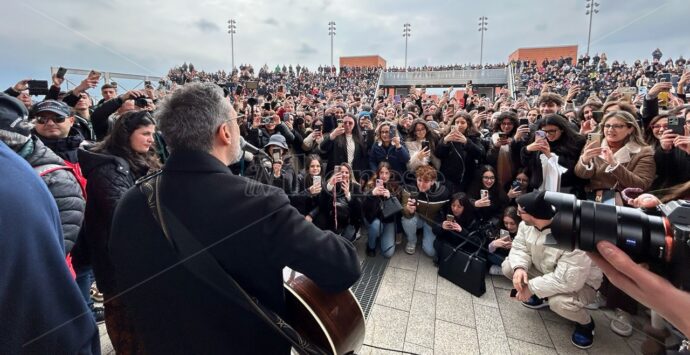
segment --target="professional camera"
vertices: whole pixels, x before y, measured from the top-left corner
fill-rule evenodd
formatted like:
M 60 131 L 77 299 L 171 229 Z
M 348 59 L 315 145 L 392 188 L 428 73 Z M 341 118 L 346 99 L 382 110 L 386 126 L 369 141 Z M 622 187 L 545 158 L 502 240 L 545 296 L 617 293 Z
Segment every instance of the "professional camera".
M 544 199 L 555 207 L 556 213 L 551 224 L 551 235 L 544 244 L 565 250 L 579 249 L 585 251 L 596 251 L 596 245 L 599 241 L 606 240 L 616 245 L 638 263 L 647 262 L 668 266 L 671 281 L 681 286 L 690 286 L 690 259 L 690 201 L 682 200 L 672 201 L 658 206 L 661 216 L 649 215 L 638 209 L 611 205 L 576 199 L 573 195 L 555 192 L 546 192 Z

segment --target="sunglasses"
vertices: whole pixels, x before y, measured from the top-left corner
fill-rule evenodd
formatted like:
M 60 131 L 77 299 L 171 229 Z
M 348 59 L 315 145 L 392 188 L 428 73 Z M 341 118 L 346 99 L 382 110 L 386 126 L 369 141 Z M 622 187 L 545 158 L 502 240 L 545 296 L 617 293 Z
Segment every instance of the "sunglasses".
M 47 117 L 37 116 L 36 118 L 36 122 L 39 124 L 45 124 L 50 120 L 52 120 L 54 123 L 59 124 L 64 123 L 66 119 L 66 117 L 57 117 L 59 116 L 51 117 Z

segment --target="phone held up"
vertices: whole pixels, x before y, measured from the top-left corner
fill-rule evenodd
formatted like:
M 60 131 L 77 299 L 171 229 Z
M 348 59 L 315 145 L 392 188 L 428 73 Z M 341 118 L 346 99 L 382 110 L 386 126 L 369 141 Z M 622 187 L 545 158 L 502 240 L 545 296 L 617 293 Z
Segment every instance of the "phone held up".
M 447 214 L 446 217 L 446 221 L 449 222 L 455 222 L 455 218 L 454 215 L 450 214 Z
M 542 130 L 537 130 L 535 133 L 535 137 L 542 140 L 546 138 L 546 133 Z
M 379 179 L 376 179 L 376 187 L 379 188 L 383 188 L 384 186 L 383 180 Z
M 59 67 L 56 73 L 56 77 L 62 79 L 64 79 L 64 77 L 67 71 L 67 69 L 62 67 Z
M 587 136 L 587 144 L 589 144 L 593 142 L 595 142 L 592 147 L 596 147 L 600 146 L 601 136 L 601 134 L 599 133 L 588 133 Z
M 429 142 L 430 141 L 424 140 L 421 143 L 421 147 L 424 151 L 424 149 L 429 150 L 430 147 Z
M 672 130 L 675 134 L 681 135 L 681 136 L 685 134 L 684 126 L 685 124 L 684 120 L 685 121 L 684 117 L 680 116 L 672 116 L 668 117 L 668 129 Z
M 481 189 L 480 191 L 480 195 L 481 199 L 484 199 L 489 197 L 489 191 L 485 189 Z

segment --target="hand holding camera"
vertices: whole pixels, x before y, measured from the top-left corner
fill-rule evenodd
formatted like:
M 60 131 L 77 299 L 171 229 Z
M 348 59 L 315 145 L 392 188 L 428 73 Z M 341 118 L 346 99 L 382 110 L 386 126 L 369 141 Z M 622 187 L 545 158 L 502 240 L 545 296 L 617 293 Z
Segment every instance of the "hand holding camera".
M 615 166 L 617 163 L 614 157 L 613 158 L 613 153 L 611 149 L 608 147 L 603 147 L 599 149 L 601 149 L 601 153 L 600 157 L 606 162 L 607 162 L 609 166 Z
M 395 148 L 397 149 L 401 148 L 401 144 L 400 137 L 397 135 L 395 135 L 392 139 L 392 143 Z
M 690 136 L 678 136 L 674 139 L 673 143 L 676 147 L 682 150 L 688 154 L 690 154 Z
M 412 198 L 412 196 L 410 196 L 405 207 L 405 209 L 409 212 L 407 213 L 414 214 L 416 211 L 417 203 L 416 199 Z
M 660 137 L 660 145 L 662 149 L 663 150 L 668 152 L 668 151 L 672 150 L 673 146 L 674 146 L 675 140 L 678 136 L 673 130 L 669 129 L 668 129 L 663 132 L 661 139 Z
M 339 126 L 332 131 L 329 136 L 331 140 L 334 140 L 339 136 L 345 133 L 345 129 L 342 125 L 340 126 Z
M 599 142 L 592 141 L 586 145 L 582 155 L 581 158 L 581 162 L 585 165 L 589 165 L 595 157 L 599 156 L 602 152 L 602 148 L 599 146 Z
M 529 134 L 530 130 L 529 126 L 524 126 L 525 125 L 518 127 L 518 128 L 514 137 L 514 141 L 515 139 L 516 141 L 526 139 Z
M 658 82 L 648 91 L 647 95 L 651 98 L 657 98 L 661 92 L 670 92 L 670 91 L 673 86 L 671 82 Z

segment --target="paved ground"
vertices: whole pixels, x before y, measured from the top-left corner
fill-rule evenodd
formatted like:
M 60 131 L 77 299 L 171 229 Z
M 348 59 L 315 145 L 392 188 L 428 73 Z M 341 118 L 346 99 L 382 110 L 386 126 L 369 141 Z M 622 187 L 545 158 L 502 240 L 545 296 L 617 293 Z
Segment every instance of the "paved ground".
M 609 354 L 613 355 L 640 354 L 639 347 L 645 336 L 637 331 L 629 338 L 620 337 L 609 329 L 610 311 L 593 311 L 596 327 L 595 345 L 587 351 L 578 350 L 569 342 L 573 325 L 547 309 L 533 310 L 524 307 L 509 297 L 511 283 L 503 277 L 488 276 L 486 280 L 486 293 L 480 298 L 475 297 L 446 280 L 437 276 L 437 270 L 430 259 L 422 254 L 420 247 L 415 255 L 406 255 L 399 245 L 385 272 L 375 303 L 367 320 L 365 344 L 397 350 L 389 351 L 365 346 L 360 350 L 360 354 L 395 354 L 403 351 L 420 354 L 480 354 L 484 355 L 513 354 L 537 355 L 558 354 Z M 103 354 L 114 354 L 103 323 L 100 327 Z M 360 258 L 364 258 L 364 237 L 357 242 Z

